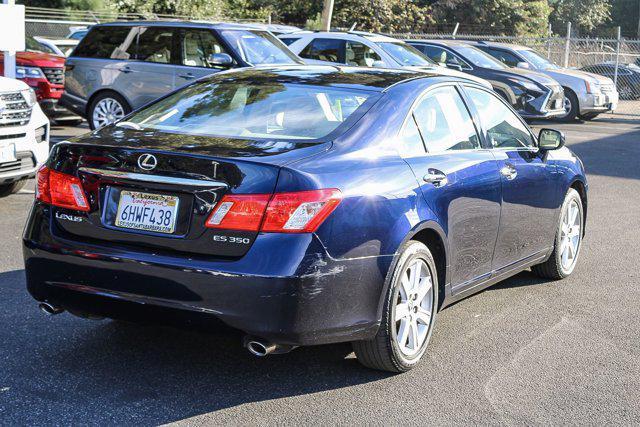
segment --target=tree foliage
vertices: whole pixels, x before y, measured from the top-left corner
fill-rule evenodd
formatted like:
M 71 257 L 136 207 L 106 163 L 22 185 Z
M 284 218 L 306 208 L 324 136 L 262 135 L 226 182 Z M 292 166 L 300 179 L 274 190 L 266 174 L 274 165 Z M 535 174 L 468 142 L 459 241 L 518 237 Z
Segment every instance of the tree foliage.
M 553 5 L 552 21 L 555 27 L 565 25 L 567 21 L 572 23 L 572 28 L 576 29 L 576 33 L 587 33 L 604 24 L 610 20 L 611 5 L 609 0 L 557 0 Z

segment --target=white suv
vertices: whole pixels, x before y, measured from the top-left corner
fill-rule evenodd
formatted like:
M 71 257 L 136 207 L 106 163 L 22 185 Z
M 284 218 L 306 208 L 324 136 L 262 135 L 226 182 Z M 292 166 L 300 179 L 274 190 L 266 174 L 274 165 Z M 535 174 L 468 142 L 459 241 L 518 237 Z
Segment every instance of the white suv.
M 47 159 L 49 151 L 49 121 L 38 105 L 34 91 L 21 81 L 0 76 L 0 198 L 19 191 L 25 184 L 27 179 L 34 176 L 37 169 Z

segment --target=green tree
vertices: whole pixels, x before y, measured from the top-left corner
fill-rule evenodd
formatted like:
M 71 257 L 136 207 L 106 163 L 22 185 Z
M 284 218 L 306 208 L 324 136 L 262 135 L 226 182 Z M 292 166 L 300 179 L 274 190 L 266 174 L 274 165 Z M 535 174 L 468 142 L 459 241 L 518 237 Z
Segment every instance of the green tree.
M 571 22 L 574 34 L 581 34 L 591 32 L 597 27 L 610 21 L 611 15 L 611 5 L 609 0 L 557 0 L 552 3 L 553 11 L 551 17 L 552 23 L 555 31 L 562 32 L 567 22 Z

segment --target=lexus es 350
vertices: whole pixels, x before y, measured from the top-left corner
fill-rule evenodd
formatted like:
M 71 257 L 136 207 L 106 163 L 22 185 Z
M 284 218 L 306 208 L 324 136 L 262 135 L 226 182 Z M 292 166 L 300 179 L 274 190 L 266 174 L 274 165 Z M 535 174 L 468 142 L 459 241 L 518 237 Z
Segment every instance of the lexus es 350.
M 416 365 L 425 352 L 440 308 L 528 268 L 545 278 L 560 279 L 572 274 L 580 251 L 586 217 L 587 185 L 581 161 L 565 146 L 562 134 L 545 128 L 536 137 L 509 104 L 491 90 L 470 80 L 434 73 L 378 69 L 296 66 L 229 71 L 201 79 L 94 133 L 55 146 L 46 165 L 38 171 L 36 197 L 23 237 L 28 290 L 48 314 L 68 312 L 87 318 L 119 318 L 154 307 L 175 315 L 215 318 L 245 333 L 244 345 L 255 355 L 285 352 L 299 346 L 349 341 L 364 366 L 401 373 Z

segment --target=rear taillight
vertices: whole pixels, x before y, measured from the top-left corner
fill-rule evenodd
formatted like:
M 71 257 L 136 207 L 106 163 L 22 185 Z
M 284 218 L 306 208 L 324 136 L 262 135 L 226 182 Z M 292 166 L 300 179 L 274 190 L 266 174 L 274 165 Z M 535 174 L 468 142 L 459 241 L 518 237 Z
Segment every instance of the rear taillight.
M 318 227 L 337 206 L 341 200 L 341 194 L 339 190 L 335 189 L 324 189 L 318 190 L 284 193 L 276 193 L 269 203 L 263 224 L 261 230 L 267 232 L 314 232 Z
M 341 192 L 336 189 L 317 190 L 282 193 L 277 193 L 272 196 L 263 194 L 253 195 L 226 195 L 216 206 L 206 223 L 206 227 L 213 228 L 252 231 L 300 233 L 314 232 L 341 201 Z
M 37 171 L 37 178 L 36 199 L 45 203 L 64 208 L 81 211 L 89 211 L 89 205 L 85 195 L 79 178 L 74 176 L 55 171 L 43 166 Z
M 206 223 L 206 227 L 211 228 L 217 228 L 235 230 L 258 231 L 261 223 L 264 212 L 270 197 L 268 194 L 258 194 L 254 195 L 225 195 L 222 199 L 216 206 Z

